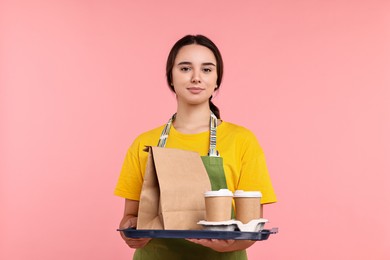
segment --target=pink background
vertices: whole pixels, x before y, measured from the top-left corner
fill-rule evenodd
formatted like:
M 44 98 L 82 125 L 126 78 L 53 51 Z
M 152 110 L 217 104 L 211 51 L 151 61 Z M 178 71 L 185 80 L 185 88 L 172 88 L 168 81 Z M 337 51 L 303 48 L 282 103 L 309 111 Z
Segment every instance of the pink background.
M 8 0 L 0 3 L 0 206 L 0 259 L 129 259 L 132 253 L 124 244 L 115 230 L 123 212 L 123 200 L 112 195 L 126 150 L 137 134 L 164 123 L 175 110 L 175 100 L 165 83 L 164 70 L 166 56 L 172 44 L 186 34 L 202 33 L 213 39 L 222 51 L 226 65 L 226 74 L 216 102 L 221 108 L 223 120 L 243 125 L 254 131 L 264 148 L 279 202 L 265 207 L 265 215 L 271 222 L 267 227 L 280 227 L 280 233 L 250 248 L 250 259 L 390 259 L 389 191 L 390 177 L 390 1 L 357 1 L 336 0 L 332 1 L 208 1 L 48 1 Z

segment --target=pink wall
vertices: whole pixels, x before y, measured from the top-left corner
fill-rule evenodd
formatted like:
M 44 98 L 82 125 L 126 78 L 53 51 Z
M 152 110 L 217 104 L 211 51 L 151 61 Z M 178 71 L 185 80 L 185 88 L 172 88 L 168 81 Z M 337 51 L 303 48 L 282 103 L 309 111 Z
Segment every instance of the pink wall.
M 250 259 L 390 259 L 389 188 L 390 158 L 390 2 L 377 0 L 291 1 L 205 1 L 145 1 L 9 1 L 0 2 L 0 211 L 0 259 L 128 259 L 132 252 L 122 242 L 115 230 L 122 213 L 123 200 L 112 195 L 126 149 L 136 135 L 165 121 L 175 109 L 175 100 L 165 84 L 164 64 L 167 53 L 175 40 L 187 33 L 201 33 L 209 36 L 219 45 L 226 61 L 226 76 L 217 100 L 225 120 L 246 126 L 256 133 L 266 153 L 269 167 L 280 202 L 266 207 L 266 217 L 270 219 L 269 227 L 278 226 L 281 233 L 249 249 Z

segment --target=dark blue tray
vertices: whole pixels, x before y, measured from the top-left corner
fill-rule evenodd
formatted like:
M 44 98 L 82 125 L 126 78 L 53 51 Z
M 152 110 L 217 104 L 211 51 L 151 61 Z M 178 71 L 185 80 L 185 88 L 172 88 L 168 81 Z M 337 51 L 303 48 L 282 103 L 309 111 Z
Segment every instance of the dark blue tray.
M 138 230 L 131 228 L 126 229 L 118 229 L 118 231 L 123 231 L 126 237 L 133 238 L 186 238 L 209 239 L 219 239 L 250 240 L 254 240 L 258 241 L 262 240 L 266 240 L 269 238 L 270 234 L 274 234 L 278 233 L 278 228 L 266 229 L 261 230 L 263 231 L 255 232 L 227 231 L 221 231 L 199 230 Z

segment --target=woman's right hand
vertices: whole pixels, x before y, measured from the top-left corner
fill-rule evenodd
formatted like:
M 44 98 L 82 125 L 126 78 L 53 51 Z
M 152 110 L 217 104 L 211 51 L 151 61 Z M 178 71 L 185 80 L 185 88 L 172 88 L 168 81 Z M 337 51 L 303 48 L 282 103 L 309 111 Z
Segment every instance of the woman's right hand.
M 124 215 L 120 223 L 119 228 L 121 229 L 132 228 L 136 228 L 137 224 L 137 216 L 138 212 L 139 202 L 134 200 L 130 200 L 126 199 L 125 202 L 125 206 Z M 129 238 L 125 236 L 123 232 L 120 232 L 122 238 L 129 247 L 134 249 L 143 247 L 152 239 L 150 238 Z
M 125 236 L 123 232 L 120 232 L 122 238 L 129 247 L 135 249 L 144 247 L 151 239 L 152 238 L 129 238 Z M 133 228 L 135 228 L 137 223 L 137 217 L 133 216 L 124 216 L 120 224 L 120 229 Z

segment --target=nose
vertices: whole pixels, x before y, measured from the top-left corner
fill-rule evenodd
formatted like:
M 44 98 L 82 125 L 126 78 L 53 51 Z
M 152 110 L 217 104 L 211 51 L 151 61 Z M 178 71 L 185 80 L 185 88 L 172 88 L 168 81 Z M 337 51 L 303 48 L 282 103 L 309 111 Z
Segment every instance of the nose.
M 201 82 L 200 75 L 198 70 L 193 70 L 193 72 L 191 80 L 192 83 L 197 84 Z

